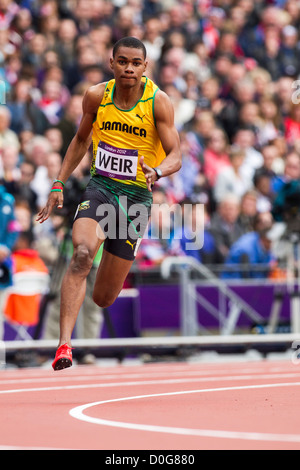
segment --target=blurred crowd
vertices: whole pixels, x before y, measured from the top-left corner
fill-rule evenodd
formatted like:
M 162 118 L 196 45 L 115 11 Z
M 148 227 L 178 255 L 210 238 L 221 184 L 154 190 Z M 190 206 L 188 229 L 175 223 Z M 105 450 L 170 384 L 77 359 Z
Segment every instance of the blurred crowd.
M 35 215 L 45 203 L 53 180 L 57 175 L 66 151 L 80 121 L 82 97 L 89 86 L 112 78 L 109 62 L 114 42 L 125 36 L 136 36 L 146 44 L 149 63 L 147 73 L 172 100 L 175 112 L 175 123 L 180 135 L 183 161 L 181 170 L 171 177 L 162 179 L 154 188 L 154 203 L 165 208 L 153 212 L 151 230 L 158 225 L 158 237 L 148 235 L 142 243 L 136 262 L 136 268 L 143 270 L 159 265 L 167 255 L 195 256 L 199 262 L 215 265 L 248 263 L 245 277 L 269 276 L 271 272 L 251 273 L 249 263 L 275 266 L 279 256 L 274 247 L 272 206 L 286 183 L 300 180 L 300 114 L 298 84 L 300 77 L 300 2 L 296 0 L 86 0 L 0 0 L 0 94 L 0 183 L 6 198 L 14 197 L 15 224 L 8 224 L 8 232 L 17 231 L 20 235 L 12 245 L 0 239 L 0 261 L 18 249 L 34 250 L 50 270 L 56 263 L 80 195 L 88 179 L 91 154 L 87 154 L 68 182 L 65 192 L 64 212 L 55 212 L 43 226 L 35 223 Z M 180 237 L 176 224 L 172 225 L 166 238 L 164 210 L 173 205 L 191 208 Z M 197 236 L 195 229 L 203 230 L 203 246 L 188 250 L 184 239 L 191 240 Z M 197 220 L 199 206 L 205 209 Z

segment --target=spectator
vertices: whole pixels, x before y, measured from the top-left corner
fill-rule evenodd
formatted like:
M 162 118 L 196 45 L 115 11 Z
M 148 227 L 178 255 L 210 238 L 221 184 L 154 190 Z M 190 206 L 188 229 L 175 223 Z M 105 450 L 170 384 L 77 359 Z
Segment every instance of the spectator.
M 267 278 L 272 268 L 272 265 L 275 261 L 275 257 L 272 251 L 272 245 L 273 237 L 271 232 L 272 224 L 272 218 L 269 212 L 257 214 L 254 224 L 254 231 L 242 235 L 231 247 L 225 262 L 224 270 L 221 276 L 225 279 L 256 279 Z
M 290 24 L 296 27 L 298 27 L 300 23 L 300 6 L 297 1 L 292 0 L 288 0 L 284 2 L 284 10 L 288 12 L 290 16 Z
M 300 158 L 299 154 L 295 152 L 292 152 L 287 155 L 286 160 L 285 171 L 281 179 L 276 180 L 275 191 L 275 199 L 273 204 L 272 211 L 275 220 L 280 222 L 284 221 L 288 223 L 290 232 L 296 227 L 295 231 L 298 232 L 299 223 L 300 185 Z
M 223 168 L 230 166 L 230 162 L 228 150 L 228 144 L 227 137 L 224 131 L 220 128 L 216 128 L 211 130 L 207 144 L 207 145 L 204 151 L 204 173 L 211 187 L 214 187 L 219 173 Z
M 57 33 L 58 37 L 58 40 L 55 46 L 55 50 L 57 53 L 61 63 L 64 69 L 75 64 L 76 60 L 76 40 L 78 31 L 75 21 L 71 18 L 64 18 L 59 24 Z
M 78 95 L 72 95 L 67 105 L 66 106 L 64 114 L 58 123 L 56 127 L 60 130 L 63 137 L 62 154 L 64 156 L 69 145 L 72 139 L 76 132 L 82 113 L 82 96 Z
M 292 98 L 295 90 L 293 87 L 293 82 L 294 82 L 293 78 L 285 76 L 281 76 L 274 84 L 274 92 L 276 96 L 281 114 L 283 119 L 289 115 L 293 102 Z
M 243 231 L 238 219 L 240 214 L 240 200 L 235 195 L 227 194 L 219 203 L 217 206 L 217 211 L 211 216 L 210 230 L 214 238 L 219 249 L 222 261 L 224 261 L 227 256 L 232 245 L 243 233 Z
M 25 233 L 29 235 L 28 239 L 26 240 L 30 240 L 30 244 L 32 243 L 33 239 L 33 234 L 32 230 L 33 228 L 33 224 L 32 213 L 29 205 L 27 201 L 21 200 L 17 200 L 15 204 L 15 215 L 19 225 L 20 233 Z M 17 244 L 16 246 L 15 244 L 14 249 L 15 251 Z
M 257 133 L 257 142 L 260 147 L 266 144 L 270 143 L 278 137 L 278 136 L 283 134 L 284 130 L 283 121 L 279 109 L 278 105 L 275 100 L 275 99 L 269 96 L 265 96 L 259 99 L 260 116 L 260 120 L 259 127 Z
M 198 150 L 197 151 L 198 155 L 203 150 L 209 138 L 212 129 L 216 127 L 216 122 L 212 112 L 205 107 L 203 109 L 201 101 L 199 102 L 196 107 L 194 115 L 190 123 L 187 123 L 184 129 L 188 132 L 187 137 L 197 143 Z
M 299 38 L 298 31 L 296 27 L 290 24 L 288 24 L 282 29 L 281 34 L 281 39 L 282 39 L 279 51 L 279 61 L 281 69 L 281 75 L 288 76 L 295 78 L 299 75 L 300 69 L 299 51 L 298 44 Z
M 7 145 L 2 149 L 1 158 L 2 165 L 2 169 L 0 173 L 0 180 L 5 186 L 10 193 L 14 185 L 18 182 L 20 178 L 19 157 L 19 147 L 12 145 Z
M 182 215 L 180 227 L 175 226 L 174 235 L 171 245 L 171 251 L 178 256 L 192 256 L 199 262 L 207 264 L 214 264 L 219 262 L 219 255 L 216 242 L 208 227 L 208 217 L 207 209 L 204 204 L 194 203 L 191 200 L 187 199 L 182 201 Z
M 258 47 L 255 55 L 258 62 L 261 67 L 264 67 L 270 74 L 273 81 L 278 80 L 281 76 L 281 70 L 279 53 L 280 51 L 280 43 L 279 30 L 275 27 L 271 26 L 265 29 L 264 38 L 264 47 L 262 48 Z
M 20 165 L 20 178 L 15 183 L 13 187 L 11 192 L 15 198 L 17 202 L 23 201 L 28 203 L 32 216 L 33 215 L 37 214 L 38 207 L 37 204 L 37 196 L 36 192 L 32 189 L 31 184 L 34 178 L 36 168 L 33 162 L 27 161 L 23 161 Z
M 181 168 L 174 178 L 176 182 L 176 186 L 180 188 L 184 193 L 181 199 L 183 199 L 186 197 L 190 197 L 192 193 L 198 177 L 203 170 L 203 161 L 201 157 L 202 155 L 196 151 L 194 151 L 192 137 L 188 136 L 186 132 L 181 132 L 181 144 L 182 160 L 182 164 Z
M 266 212 L 271 211 L 272 206 L 273 202 L 272 179 L 272 175 L 268 170 L 264 170 L 257 171 L 255 175 L 253 180 L 255 188 L 257 192 L 257 212 Z
M 240 209 L 240 213 L 238 217 L 238 222 L 242 229 L 242 233 L 246 233 L 254 230 L 254 224 L 255 218 L 258 212 L 257 209 L 257 202 L 258 196 L 257 192 L 253 189 L 251 189 L 244 194 L 241 200 Z
M 8 296 L 8 297 L 4 307 L 4 313 L 9 322 L 17 323 L 28 327 L 37 325 L 39 318 L 39 313 L 41 298 L 41 294 L 28 294 L 24 295 L 13 293 Z M 18 273 L 35 272 L 48 274 L 48 269 L 36 250 L 32 248 L 32 238 L 30 232 L 26 231 L 25 232 L 21 232 L 12 254 L 13 272 L 17 274 Z
M 35 136 L 35 134 L 31 131 L 27 130 L 19 133 L 20 151 L 19 153 L 20 157 L 20 162 L 23 162 L 25 159 L 25 147 L 27 146 L 28 142 L 32 140 Z
M 43 60 L 47 47 L 47 42 L 45 37 L 40 33 L 35 33 L 28 41 L 25 45 L 24 50 L 23 57 L 24 63 L 32 67 L 36 74 L 43 66 Z
M 50 124 L 55 125 L 59 123 L 63 110 L 63 104 L 61 100 L 62 92 L 62 84 L 55 80 L 46 80 L 43 84 L 43 91 L 41 99 L 38 103 L 38 106 L 45 115 Z
M 230 62 L 231 60 L 231 65 L 223 76 L 224 78 L 223 85 L 222 85 L 220 97 L 228 101 L 228 105 L 233 105 L 233 97 L 235 85 L 245 78 L 247 73 L 246 67 L 244 63 L 232 58 L 229 54 Z M 228 54 L 224 56 L 228 57 Z
M 181 130 L 185 124 L 191 120 L 194 114 L 195 108 L 195 104 L 194 100 L 184 98 L 183 94 L 177 89 L 175 85 L 170 84 L 170 85 L 165 86 L 163 90 L 166 92 L 171 99 L 174 109 L 175 116 L 174 118 L 177 129 Z
M 217 176 L 215 184 L 213 187 L 215 200 L 218 203 L 223 199 L 226 194 L 231 193 L 236 195 L 240 200 L 244 193 L 252 187 L 251 181 L 242 174 L 240 170 L 245 158 L 245 151 L 241 149 L 237 148 L 233 146 L 230 151 L 230 157 L 231 165 L 225 167 L 220 170 Z
M 60 169 L 62 161 L 61 155 L 59 153 L 51 151 L 46 158 L 45 165 L 39 167 L 32 182 L 31 187 L 36 191 L 37 195 L 37 202 L 38 208 L 43 207 L 47 200 L 48 195 L 51 188 L 54 180 Z
M 7 146 L 12 146 L 18 148 L 19 146 L 19 142 L 17 134 L 10 128 L 11 122 L 11 115 L 12 117 L 10 110 L 4 105 L 0 105 L 0 151 Z
M 254 131 L 255 137 L 255 144 L 257 144 L 257 137 L 261 121 L 260 114 L 260 108 L 257 102 L 247 102 L 240 107 L 238 117 L 238 127 L 243 128 L 249 128 Z
M 48 185 L 47 182 L 47 175 L 46 162 L 48 154 L 52 151 L 50 143 L 45 137 L 36 135 L 34 138 L 27 142 L 24 148 L 25 156 L 25 160 L 31 162 L 35 166 L 36 170 L 32 181 L 30 186 L 37 195 L 39 199 L 41 193 L 44 194 Z M 37 203 L 39 208 L 40 203 L 38 199 Z
M 290 110 L 284 121 L 285 129 L 285 137 L 287 142 L 290 147 L 296 144 L 300 139 L 300 117 L 299 104 L 293 103 L 290 106 Z
M 49 124 L 48 120 L 44 113 L 40 110 L 34 101 L 32 90 L 32 85 L 29 79 L 22 78 L 16 82 L 10 101 L 8 100 L 7 106 L 11 113 L 11 129 L 18 135 L 25 131 L 30 131 L 36 134 L 42 134 L 48 128 Z
M 265 94 L 269 95 L 269 94 L 273 95 L 275 91 L 275 85 L 272 81 L 270 74 L 263 68 L 256 66 L 248 74 L 253 82 L 255 87 L 255 94 L 256 100 L 254 101 L 259 101 Z
M 225 105 L 225 101 L 219 98 L 220 89 L 220 85 L 219 80 L 215 77 L 211 77 L 201 83 L 201 92 L 200 99 L 205 99 L 213 113 L 216 119 L 221 111 Z
M 78 50 L 77 59 L 74 63 L 64 68 L 65 84 L 71 92 L 73 94 L 75 88 L 78 84 L 84 80 L 84 74 L 86 69 L 91 66 L 101 66 L 104 61 L 105 57 L 98 57 L 96 54 L 92 44 L 88 43 L 88 45 L 84 46 Z
M 225 54 L 219 54 L 214 58 L 213 65 L 213 69 L 212 71 L 214 76 L 219 80 L 220 84 L 220 96 L 225 98 L 227 95 L 230 87 L 228 81 L 232 67 L 234 63 L 234 59 L 231 55 Z M 244 66 L 243 69 L 244 72 Z
M 33 16 L 31 11 L 27 8 L 20 8 L 17 12 L 13 19 L 11 23 L 11 29 L 14 33 L 14 34 L 18 36 L 18 40 L 21 44 L 23 40 L 28 41 L 34 33 Z
M 284 168 L 284 161 L 281 157 L 278 148 L 275 144 L 271 143 L 266 145 L 261 148 L 261 153 L 263 157 L 263 163 L 262 167 L 259 168 L 255 171 L 260 171 L 261 169 L 269 171 L 271 175 L 275 176 L 274 175 L 282 173 Z
M 149 59 L 155 62 L 159 60 L 161 56 L 162 47 L 164 42 L 161 29 L 161 25 L 160 21 L 158 17 L 153 16 L 146 19 L 145 24 L 145 32 L 143 41 L 147 51 Z
M 284 172 L 275 176 L 272 181 L 272 190 L 275 195 L 283 188 L 285 184 L 289 183 L 290 181 L 299 180 L 300 178 L 300 157 L 298 153 L 294 151 L 290 151 L 286 156 L 285 161 Z
M 238 128 L 235 133 L 233 139 L 233 144 L 245 151 L 245 158 L 241 169 L 242 175 L 250 181 L 252 181 L 254 174 L 255 170 L 263 165 L 263 157 L 259 151 L 255 147 L 255 135 L 253 129 L 247 127 L 245 128 Z
M 16 47 L 11 41 L 10 32 L 8 26 L 9 25 L 2 25 L 2 27 L 0 30 L 0 53 L 2 57 L 3 57 L 5 61 L 9 60 L 11 57 L 15 55 L 16 51 Z
M 232 30 L 230 30 L 231 26 L 230 24 L 228 29 L 226 27 L 222 30 L 216 53 L 233 55 L 239 59 L 243 57 L 244 53 L 238 42 L 238 37 L 236 32 Z
M 48 7 L 48 9 L 45 8 L 44 11 L 41 11 L 39 26 L 40 31 L 46 39 L 48 49 L 54 48 L 57 42 L 58 31 L 60 22 L 57 9 Z
M 0 339 L 3 340 L 3 318 L 2 314 L 5 295 L 4 289 L 12 284 L 12 263 L 11 254 L 19 236 L 19 226 L 15 214 L 15 205 L 13 196 L 7 192 L 4 186 L 0 184 Z
M 213 56 L 215 53 L 220 51 L 220 44 L 222 40 L 220 32 L 224 23 L 226 17 L 224 9 L 219 8 L 211 8 L 208 12 L 207 16 L 204 19 L 202 23 L 203 33 L 203 40 L 207 47 L 210 55 Z
M 62 151 L 63 147 L 63 137 L 62 133 L 60 129 L 56 127 L 49 127 L 44 133 L 44 135 L 50 143 L 51 147 L 53 151 L 58 153 L 63 157 Z
M 37 74 L 37 82 L 36 82 L 39 89 L 40 90 L 45 79 L 50 78 L 52 79 L 53 73 L 51 73 L 51 69 L 55 71 L 58 69 L 61 69 L 62 65 L 60 61 L 59 57 L 56 51 L 52 49 L 50 49 L 45 52 L 43 59 L 42 66 L 38 71 Z

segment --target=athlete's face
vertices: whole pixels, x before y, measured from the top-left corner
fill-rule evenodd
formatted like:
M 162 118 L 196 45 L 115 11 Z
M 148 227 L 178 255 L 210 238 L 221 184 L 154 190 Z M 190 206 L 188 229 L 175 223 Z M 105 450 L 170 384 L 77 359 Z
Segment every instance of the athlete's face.
M 110 66 L 114 73 L 115 80 L 123 86 L 128 87 L 133 87 L 137 85 L 140 81 L 146 69 L 147 65 L 147 61 L 144 59 L 143 52 L 141 49 L 126 47 L 121 46 L 117 51 L 115 57 L 110 60 Z

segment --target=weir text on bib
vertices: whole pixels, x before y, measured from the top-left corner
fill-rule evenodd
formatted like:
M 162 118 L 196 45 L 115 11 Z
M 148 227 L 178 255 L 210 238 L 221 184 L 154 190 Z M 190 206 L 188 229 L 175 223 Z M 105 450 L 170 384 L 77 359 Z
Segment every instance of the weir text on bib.
M 136 180 L 138 160 L 138 150 L 134 149 L 130 149 L 118 148 L 100 141 L 98 146 L 95 164 L 97 173 L 107 177 L 115 178 L 117 179 Z

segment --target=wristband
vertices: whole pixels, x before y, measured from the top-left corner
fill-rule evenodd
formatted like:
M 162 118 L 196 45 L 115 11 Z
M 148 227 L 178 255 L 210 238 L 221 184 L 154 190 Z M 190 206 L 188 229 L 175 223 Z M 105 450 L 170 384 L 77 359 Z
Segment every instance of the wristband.
M 51 186 L 53 187 L 50 189 L 54 190 L 52 189 L 63 191 L 63 188 L 55 186 Z
M 63 190 L 62 189 L 55 188 L 51 189 L 50 193 L 51 192 L 63 192 Z
M 58 183 L 62 184 L 63 187 L 66 185 L 61 181 L 57 179 L 55 179 L 54 181 L 53 179 L 53 185 L 54 183 Z

